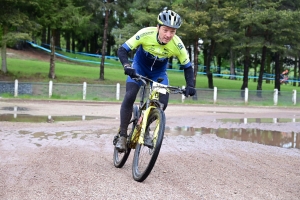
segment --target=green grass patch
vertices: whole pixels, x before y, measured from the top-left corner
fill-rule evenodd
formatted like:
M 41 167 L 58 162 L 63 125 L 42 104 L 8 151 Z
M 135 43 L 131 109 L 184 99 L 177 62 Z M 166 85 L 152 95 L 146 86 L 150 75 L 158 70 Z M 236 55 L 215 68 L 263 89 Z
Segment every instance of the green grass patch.
M 114 91 L 116 83 L 120 83 L 121 87 L 125 87 L 126 77 L 120 62 L 113 59 L 105 59 L 104 80 L 100 80 L 100 64 L 82 63 L 55 61 L 55 68 L 56 78 L 54 81 L 54 90 L 50 99 L 69 100 L 82 100 L 82 83 L 85 82 L 88 84 L 88 92 L 86 100 L 99 101 L 107 101 L 118 102 L 115 98 L 103 95 Z M 1 81 L 14 81 L 17 79 L 19 83 L 26 82 L 36 83 L 33 85 L 34 95 L 18 95 L 18 98 L 31 99 L 49 99 L 48 88 L 48 83 L 51 79 L 48 78 L 50 63 L 37 60 L 31 60 L 12 58 L 8 58 L 7 61 L 8 74 L 3 74 L 0 70 L 0 75 Z M 234 80 L 215 76 L 213 79 L 213 84 L 218 90 L 218 96 L 216 105 L 245 105 L 245 103 L 241 94 L 242 79 Z M 273 106 L 273 102 L 274 82 L 268 83 L 264 81 L 262 86 L 263 90 L 263 98 L 256 97 L 257 83 L 251 78 L 248 83 L 249 95 L 249 102 L 247 105 L 254 106 Z M 204 75 L 198 75 L 196 81 L 197 92 L 198 96 L 196 100 L 190 97 L 184 100 L 184 104 L 213 104 L 213 90 L 208 88 L 208 78 Z M 282 96 L 279 96 L 279 101 L 278 106 L 293 106 L 291 100 L 293 90 L 299 90 L 299 87 L 291 84 L 281 85 Z M 186 84 L 183 71 L 175 70 L 168 70 L 170 85 L 180 87 Z M 80 59 L 89 59 L 101 62 L 99 58 L 89 57 L 82 55 L 68 53 L 64 52 L 63 54 L 70 57 L 75 56 Z M 1 98 L 13 98 L 14 94 L 1 94 Z M 182 103 L 180 97 L 178 100 L 170 99 L 170 103 Z M 108 87 L 99 91 L 99 87 L 104 85 Z
M 117 61 L 107 60 L 104 62 L 111 63 L 104 66 L 104 80 L 100 80 L 100 66 L 92 65 L 86 65 L 75 63 L 70 63 L 56 62 L 55 71 L 57 78 L 53 81 L 57 83 L 77 83 L 81 84 L 86 81 L 89 84 L 95 84 L 112 85 L 119 83 L 125 85 L 126 78 L 123 69 Z M 7 58 L 8 68 L 8 73 L 0 76 L 5 76 L 5 80 L 13 81 L 17 79 L 21 82 L 49 82 L 48 74 L 50 66 L 49 62 L 45 62 L 33 60 L 24 60 L 12 58 Z M 240 90 L 242 84 L 242 80 L 231 80 L 223 78 L 213 77 L 213 85 L 219 89 Z M 168 70 L 170 84 L 174 86 L 180 86 L 185 85 L 184 75 L 183 71 L 173 70 Z M 208 78 L 204 75 L 197 75 L 196 88 L 208 88 Z M 290 91 L 299 89 L 299 87 L 289 84 L 285 85 L 281 85 L 281 91 Z M 265 80 L 262 85 L 263 90 L 274 90 L 274 83 L 265 83 Z M 257 86 L 257 82 L 249 79 L 248 86 L 248 90 L 256 90 Z

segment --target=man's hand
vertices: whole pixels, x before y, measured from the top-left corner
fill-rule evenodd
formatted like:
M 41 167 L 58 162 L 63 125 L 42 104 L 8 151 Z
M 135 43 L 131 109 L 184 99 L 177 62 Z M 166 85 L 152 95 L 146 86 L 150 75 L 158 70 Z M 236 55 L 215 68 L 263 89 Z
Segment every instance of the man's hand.
M 184 95 L 187 97 L 190 96 L 194 96 L 196 93 L 196 91 L 194 87 L 195 85 L 194 75 L 194 71 L 192 67 L 187 67 L 189 68 L 184 68 L 184 73 L 186 81 L 186 86 Z
M 190 96 L 194 96 L 196 93 L 196 92 L 195 88 L 188 86 L 186 86 L 184 95 L 187 97 L 190 95 Z
M 124 64 L 124 71 L 125 75 L 129 75 L 131 78 L 135 78 L 136 76 L 136 72 L 134 68 L 132 68 L 130 64 L 126 64 L 125 66 Z

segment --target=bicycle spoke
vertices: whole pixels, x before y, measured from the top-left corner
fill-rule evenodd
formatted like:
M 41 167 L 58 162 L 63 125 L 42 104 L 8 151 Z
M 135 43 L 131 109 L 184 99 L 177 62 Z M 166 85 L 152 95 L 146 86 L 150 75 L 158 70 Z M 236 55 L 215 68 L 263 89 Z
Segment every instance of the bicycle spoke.
M 165 117 L 163 111 L 159 109 L 154 109 L 149 115 L 149 119 L 147 122 L 147 126 L 145 135 L 148 135 L 151 139 L 153 141 L 153 145 L 144 145 L 138 144 L 134 157 L 133 169 L 133 173 L 134 179 L 141 182 L 142 181 L 149 175 L 155 163 L 159 153 L 163 138 Z

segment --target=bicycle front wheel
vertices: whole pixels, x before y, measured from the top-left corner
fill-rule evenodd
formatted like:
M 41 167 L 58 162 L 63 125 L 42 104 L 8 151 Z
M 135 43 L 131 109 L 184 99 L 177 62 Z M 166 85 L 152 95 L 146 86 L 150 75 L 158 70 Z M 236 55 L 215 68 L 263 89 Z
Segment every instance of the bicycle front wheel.
M 113 158 L 114 166 L 117 168 L 122 168 L 126 162 L 131 151 L 131 148 L 129 147 L 129 143 L 131 139 L 132 134 L 134 130 L 135 126 L 137 122 L 138 114 L 138 108 L 135 104 L 133 107 L 133 110 L 131 122 L 131 128 L 129 136 L 127 139 L 127 148 L 125 152 L 119 152 L 115 147 L 114 150 Z
M 133 161 L 132 172 L 134 180 L 141 182 L 145 180 L 148 176 L 153 168 L 157 159 L 162 143 L 164 135 L 165 125 L 165 115 L 163 111 L 158 108 L 154 108 L 156 109 L 151 110 L 148 117 L 147 122 L 145 136 L 151 138 L 152 142 L 152 145 L 145 145 L 147 144 L 142 145 L 138 143 L 136 147 Z

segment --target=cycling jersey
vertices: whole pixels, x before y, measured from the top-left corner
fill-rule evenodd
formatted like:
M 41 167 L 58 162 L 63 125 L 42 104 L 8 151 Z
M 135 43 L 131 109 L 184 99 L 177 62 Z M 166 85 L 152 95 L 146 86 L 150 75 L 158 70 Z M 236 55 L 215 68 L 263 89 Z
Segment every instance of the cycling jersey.
M 167 44 L 163 45 L 158 43 L 157 38 L 157 27 L 148 27 L 142 29 L 139 31 L 122 45 L 128 52 L 136 48 L 138 48 L 134 57 L 133 66 L 139 74 L 149 76 L 154 75 L 152 76 L 157 77 L 159 73 L 161 75 L 166 72 L 168 62 L 168 58 L 175 56 L 177 57 L 179 61 L 183 68 L 187 68 L 191 66 L 191 64 L 187 52 L 183 43 L 180 38 L 176 34 Z

